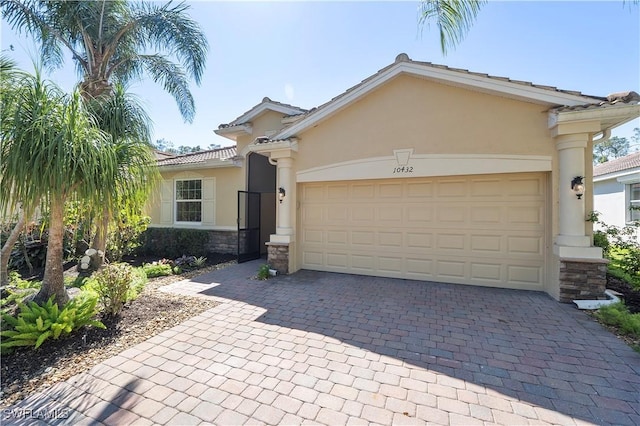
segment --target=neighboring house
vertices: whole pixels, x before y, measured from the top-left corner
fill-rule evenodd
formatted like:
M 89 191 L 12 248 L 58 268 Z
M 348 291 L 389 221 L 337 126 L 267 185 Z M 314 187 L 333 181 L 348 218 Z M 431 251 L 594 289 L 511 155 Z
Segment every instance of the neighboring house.
M 597 165 L 593 168 L 594 202 L 594 210 L 599 213 L 599 220 L 608 225 L 622 227 L 634 221 L 640 220 L 640 151 L 632 154 Z M 632 205 L 635 209 L 631 209 Z
M 591 245 L 591 223 L 585 221 L 585 212 L 593 210 L 592 188 L 586 185 L 586 196 L 577 197 L 577 176 L 592 182 L 592 139 L 640 115 L 639 96 L 633 92 L 601 97 L 411 60 L 403 53 L 394 62 L 328 102 L 310 111 L 266 99 L 229 123 L 220 125 L 216 133 L 235 142 L 237 147 L 159 160 L 164 182 L 153 218 L 153 226 L 199 228 L 237 240 L 241 260 L 261 255 L 267 245 L 269 263 L 283 274 L 305 269 L 543 291 L 562 301 L 601 295 L 605 284 L 601 249 Z

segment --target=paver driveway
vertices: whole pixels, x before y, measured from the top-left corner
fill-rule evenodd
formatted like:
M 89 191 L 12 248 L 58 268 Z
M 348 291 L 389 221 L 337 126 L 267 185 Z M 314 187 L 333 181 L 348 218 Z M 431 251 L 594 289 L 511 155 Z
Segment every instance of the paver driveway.
M 250 262 L 169 286 L 170 291 L 201 294 L 219 299 L 222 304 L 130 349 L 73 378 L 4 411 L 4 423 L 35 424 L 30 413 L 59 414 L 67 418 L 47 419 L 47 423 L 74 424 L 328 424 L 589 424 L 640 424 L 640 356 L 576 308 L 558 303 L 540 293 L 303 271 L 264 282 L 250 279 L 260 262 Z

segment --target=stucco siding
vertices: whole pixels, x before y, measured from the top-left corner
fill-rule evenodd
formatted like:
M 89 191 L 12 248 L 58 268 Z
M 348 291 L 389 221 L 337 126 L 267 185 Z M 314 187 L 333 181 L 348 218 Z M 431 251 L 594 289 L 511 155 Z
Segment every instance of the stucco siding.
M 146 208 L 151 220 L 151 226 L 158 226 L 173 227 L 178 226 L 199 229 L 231 229 L 236 227 L 237 207 L 237 190 L 245 190 L 244 173 L 244 168 L 230 167 L 166 172 L 162 172 L 162 182 Z M 202 187 L 209 192 L 209 181 L 213 186 L 213 196 L 207 193 L 203 200 L 203 224 L 175 224 L 174 209 L 174 183 L 176 179 L 202 179 L 208 183 Z M 212 205 L 214 210 L 210 211 Z
M 626 215 L 625 204 L 625 185 L 613 178 L 594 183 L 594 210 L 600 213 L 600 221 L 610 225 L 621 227 L 625 226 Z
M 411 76 L 399 76 L 312 128 L 299 134 L 298 171 L 329 164 L 365 158 L 391 155 L 393 149 L 414 148 L 416 154 L 486 154 L 548 156 L 554 155 L 554 147 L 547 128 L 545 111 L 548 107 L 431 82 L 427 80 Z

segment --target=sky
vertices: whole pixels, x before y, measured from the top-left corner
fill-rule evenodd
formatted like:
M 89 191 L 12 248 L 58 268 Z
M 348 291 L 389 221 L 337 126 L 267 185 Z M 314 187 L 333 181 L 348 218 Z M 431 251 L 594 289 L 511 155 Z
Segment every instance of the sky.
M 199 22 L 209 41 L 207 65 L 201 86 L 191 85 L 196 105 L 196 116 L 192 124 L 183 121 L 172 97 L 150 80 L 132 85 L 129 89 L 139 96 L 153 121 L 154 140 L 165 139 L 177 147 L 182 145 L 208 147 L 211 143 L 226 146 L 234 143 L 213 133 L 219 124 L 230 122 L 259 103 L 266 95 L 273 100 L 309 109 L 322 104 L 393 62 L 397 54 L 405 52 L 412 59 L 581 92 L 587 95 L 605 96 L 611 93 L 632 90 L 640 93 L 640 6 L 620 1 L 588 2 L 570 1 L 491 1 L 485 5 L 464 41 L 445 56 L 441 53 L 436 25 L 418 27 L 418 1 L 368 2 L 323 1 L 319 2 L 221 2 L 188 0 L 192 17 Z M 33 41 L 15 34 L 3 20 L 0 45 L 3 52 L 17 61 L 20 69 L 33 70 L 32 58 L 36 56 Z M 69 58 L 64 67 L 48 76 L 69 91 L 79 79 Z M 634 127 L 640 127 L 640 119 L 614 130 L 613 136 L 631 137 Z

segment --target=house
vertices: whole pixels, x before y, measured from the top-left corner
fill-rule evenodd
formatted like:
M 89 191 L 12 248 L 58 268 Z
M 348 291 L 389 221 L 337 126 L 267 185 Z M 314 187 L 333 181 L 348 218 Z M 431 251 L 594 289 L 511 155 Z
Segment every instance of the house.
M 326 103 L 308 111 L 266 98 L 231 122 L 220 125 L 216 133 L 233 141 L 236 147 L 158 161 L 164 178 L 161 196 L 155 207 L 152 226 L 206 228 L 220 239 L 236 240 L 240 261 L 267 252 L 269 263 L 283 274 L 305 269 L 542 291 L 562 301 L 602 295 L 606 269 L 600 248 L 592 246 L 591 223 L 585 221 L 585 212 L 593 210 L 592 181 L 592 139 L 640 115 L 639 96 L 632 92 L 600 97 L 413 60 L 401 53 L 394 62 Z
M 596 165 L 593 170 L 594 210 L 600 213 L 599 220 L 608 225 L 622 227 L 634 221 L 640 220 L 640 151 L 632 154 Z M 631 209 L 633 205 L 637 210 Z

